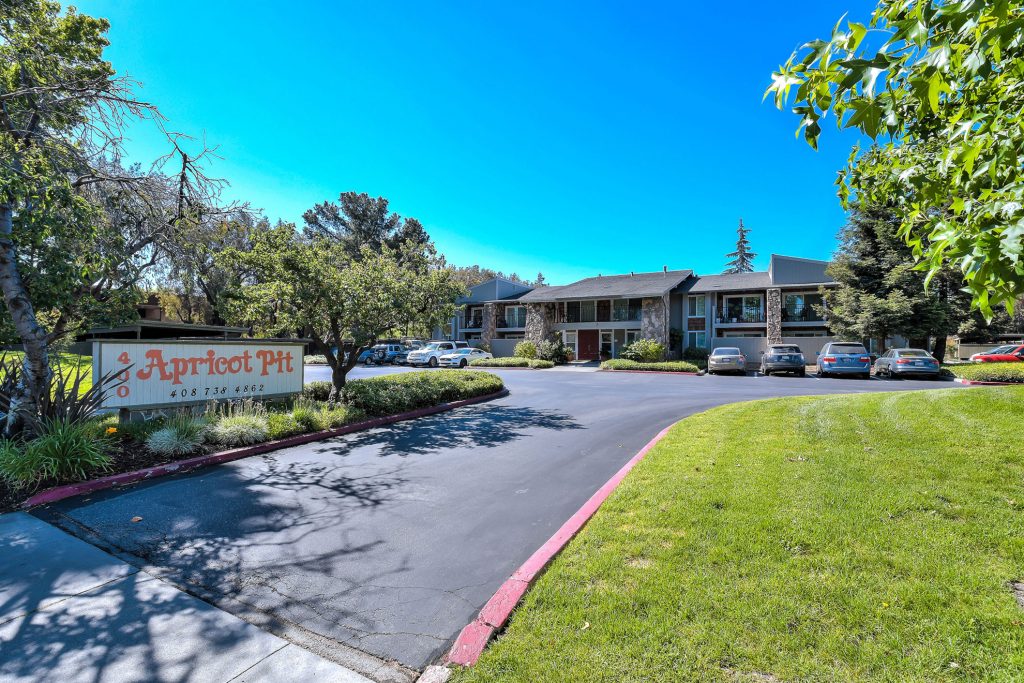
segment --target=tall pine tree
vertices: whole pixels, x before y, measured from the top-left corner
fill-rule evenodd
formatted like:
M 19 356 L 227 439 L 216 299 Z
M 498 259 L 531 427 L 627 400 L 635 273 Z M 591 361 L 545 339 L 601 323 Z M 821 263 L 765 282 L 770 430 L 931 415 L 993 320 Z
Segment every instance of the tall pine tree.
M 752 272 L 754 270 L 753 263 L 756 254 L 750 251 L 750 245 L 747 235 L 750 230 L 744 227 L 742 219 L 740 219 L 737 231 L 738 237 L 735 251 L 726 255 L 730 260 L 724 273 L 731 274 Z

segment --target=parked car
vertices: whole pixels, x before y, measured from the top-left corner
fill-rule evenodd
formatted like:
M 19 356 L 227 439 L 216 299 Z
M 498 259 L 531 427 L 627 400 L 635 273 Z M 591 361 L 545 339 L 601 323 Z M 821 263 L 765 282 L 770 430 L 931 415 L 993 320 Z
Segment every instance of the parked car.
M 827 377 L 831 375 L 855 375 L 864 379 L 870 379 L 871 367 L 871 358 L 865 346 L 858 342 L 829 342 L 820 350 L 817 361 L 817 377 Z
M 708 374 L 715 374 L 723 372 L 737 372 L 744 375 L 746 371 L 746 359 L 738 347 L 721 347 L 713 350 L 709 356 L 708 361 Z
M 802 376 L 806 376 L 806 365 L 805 358 L 799 346 L 786 344 L 771 344 L 762 355 L 760 372 L 767 377 L 773 373 L 786 372 L 792 373 Z
M 377 364 L 381 365 L 390 363 L 394 363 L 397 356 L 406 350 L 401 344 L 378 344 L 373 347 L 365 351 L 360 355 L 358 360 L 366 364 Z
M 425 366 L 436 367 L 439 365 L 441 356 L 451 353 L 457 349 L 457 342 L 447 341 L 433 341 L 428 343 L 420 349 L 414 349 L 407 354 L 407 364 L 414 367 Z M 461 342 L 463 348 L 469 347 L 465 342 Z
M 478 359 L 493 358 L 492 354 L 477 348 L 471 348 L 470 347 L 457 349 L 453 352 L 442 355 L 439 359 L 439 363 L 441 366 L 465 368 L 471 362 Z
M 914 376 L 920 376 L 932 378 L 939 377 L 941 370 L 939 362 L 924 349 L 900 348 L 887 350 L 874 364 L 875 374 L 879 376 L 892 378 Z
M 996 355 L 1011 351 L 1018 345 L 1012 344 L 1004 344 L 1006 345 L 1001 345 L 989 350 L 973 354 L 969 358 L 970 361 L 975 362 L 981 361 L 983 356 Z
M 1024 361 L 1024 345 L 1013 345 L 1008 349 L 998 348 L 989 353 L 981 354 L 977 359 L 978 362 L 1017 362 Z

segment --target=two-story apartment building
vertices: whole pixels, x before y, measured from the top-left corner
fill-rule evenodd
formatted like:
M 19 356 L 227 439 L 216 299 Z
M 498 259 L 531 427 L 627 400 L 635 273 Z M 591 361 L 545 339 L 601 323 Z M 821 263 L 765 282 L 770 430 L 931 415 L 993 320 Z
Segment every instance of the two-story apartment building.
M 538 342 L 548 339 L 561 339 L 581 361 L 618 356 L 622 349 L 637 338 L 656 339 L 677 355 L 686 347 L 710 349 L 722 346 L 739 346 L 752 360 L 770 343 L 797 343 L 811 362 L 825 342 L 831 341 L 824 316 L 817 310 L 822 304 L 820 289 L 836 284 L 825 273 L 826 261 L 772 255 L 767 272 L 697 276 L 690 269 L 591 277 L 566 285 L 533 288 L 505 280 L 491 280 L 473 288 L 471 295 L 460 301 L 461 309 L 445 336 L 488 344 L 495 355 L 510 355 L 516 341 L 523 338 Z

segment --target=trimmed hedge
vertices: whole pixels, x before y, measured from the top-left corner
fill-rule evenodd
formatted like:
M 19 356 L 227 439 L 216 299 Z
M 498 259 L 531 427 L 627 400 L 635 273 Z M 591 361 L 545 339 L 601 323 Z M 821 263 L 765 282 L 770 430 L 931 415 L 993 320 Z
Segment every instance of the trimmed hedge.
M 1012 362 L 990 363 L 985 362 L 948 366 L 944 368 L 957 377 L 972 381 L 1024 383 L 1024 362 Z
M 342 401 L 347 405 L 360 409 L 370 416 L 390 415 L 494 393 L 505 387 L 500 377 L 487 372 L 467 372 L 459 370 L 434 370 L 386 375 L 348 382 L 342 392 Z
M 606 370 L 628 370 L 695 373 L 699 371 L 698 365 L 684 361 L 673 361 L 644 363 L 619 358 L 605 361 L 601 365 L 601 369 Z
M 542 369 L 554 367 L 554 363 L 547 360 L 538 360 L 522 357 L 500 357 L 502 358 L 480 359 L 475 360 L 469 364 L 475 367 L 512 367 Z

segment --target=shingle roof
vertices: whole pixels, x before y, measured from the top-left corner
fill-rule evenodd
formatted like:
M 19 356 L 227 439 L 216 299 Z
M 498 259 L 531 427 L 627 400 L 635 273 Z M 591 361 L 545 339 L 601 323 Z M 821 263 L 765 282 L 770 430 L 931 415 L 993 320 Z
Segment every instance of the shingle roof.
M 772 286 L 771 279 L 767 271 L 745 273 L 699 276 L 689 290 L 694 293 L 749 289 L 766 289 Z
M 692 275 L 692 270 L 674 270 L 674 271 L 591 277 L 567 285 L 536 288 L 519 299 L 524 302 L 536 302 L 581 299 L 604 298 L 637 298 L 661 296 L 678 285 Z

